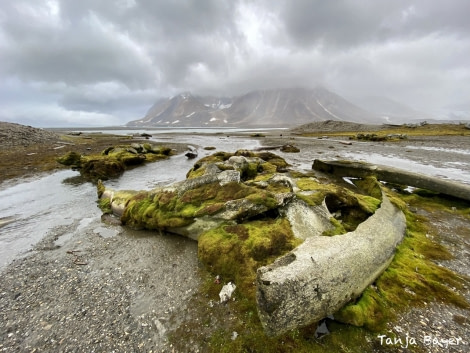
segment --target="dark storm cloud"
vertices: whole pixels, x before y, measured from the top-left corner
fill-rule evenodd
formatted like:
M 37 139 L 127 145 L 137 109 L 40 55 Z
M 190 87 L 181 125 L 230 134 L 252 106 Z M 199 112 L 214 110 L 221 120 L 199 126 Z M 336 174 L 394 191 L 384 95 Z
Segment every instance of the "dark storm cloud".
M 470 1 L 452 0 L 444 2 L 421 0 L 370 1 L 354 0 L 323 1 L 317 0 L 237 0 L 174 0 L 170 1 L 136 0 L 0 0 L 0 93 L 7 92 L 0 99 L 0 119 L 15 120 L 33 116 L 70 122 L 78 121 L 97 124 L 120 123 L 142 116 L 156 98 L 190 90 L 197 94 L 235 95 L 258 89 L 324 85 L 341 94 L 381 94 L 417 107 L 463 106 L 468 102 L 470 86 L 470 25 L 466 18 L 470 12 Z
M 3 20 L 3 26 L 7 41 L 3 48 L 3 55 L 8 58 L 3 67 L 7 74 L 11 74 L 28 81 L 61 82 L 72 85 L 91 82 L 112 81 L 116 80 L 135 88 L 154 85 L 154 72 L 150 60 L 140 53 L 138 48 L 123 34 L 116 31 L 113 25 L 102 21 L 97 16 L 92 14 L 72 24 L 66 21 L 56 20 L 55 24 L 53 18 L 37 18 L 41 14 L 20 6 L 15 2 L 11 2 L 10 12 Z
M 306 0 L 296 0 L 285 2 L 280 16 L 291 40 L 299 46 L 319 44 L 329 46 L 347 48 L 365 44 L 427 35 L 431 33 L 446 34 L 464 36 L 470 34 L 470 25 L 468 19 L 468 13 L 470 13 L 470 2 L 463 0 L 453 0 L 446 2 L 421 0 L 417 1 L 407 1 L 403 0 L 387 1 L 340 0 L 336 1 Z

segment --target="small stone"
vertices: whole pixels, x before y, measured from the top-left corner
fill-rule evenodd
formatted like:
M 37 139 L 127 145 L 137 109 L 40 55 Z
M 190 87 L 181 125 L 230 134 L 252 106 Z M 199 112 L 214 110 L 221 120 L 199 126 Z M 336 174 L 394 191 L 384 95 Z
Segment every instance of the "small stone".
M 231 282 L 229 282 L 229 283 L 223 286 L 219 294 L 220 302 L 222 303 L 226 303 L 231 297 L 236 288 L 236 285 Z

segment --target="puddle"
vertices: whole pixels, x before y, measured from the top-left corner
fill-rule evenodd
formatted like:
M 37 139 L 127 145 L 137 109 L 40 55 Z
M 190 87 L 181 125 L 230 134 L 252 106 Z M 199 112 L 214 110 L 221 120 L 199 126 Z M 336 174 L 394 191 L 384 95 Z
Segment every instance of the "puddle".
M 109 238 L 117 236 L 121 232 L 120 228 L 109 228 L 101 226 L 98 227 L 93 229 L 93 232 L 98 235 L 104 238 Z

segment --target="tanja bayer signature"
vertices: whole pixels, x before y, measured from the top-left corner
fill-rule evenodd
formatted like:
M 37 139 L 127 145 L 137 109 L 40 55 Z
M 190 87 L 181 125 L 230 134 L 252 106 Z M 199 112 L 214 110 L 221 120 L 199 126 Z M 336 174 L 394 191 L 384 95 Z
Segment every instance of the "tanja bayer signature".
M 437 346 L 447 348 L 450 346 L 456 346 L 466 344 L 461 337 L 453 337 L 447 338 L 431 335 L 424 335 L 419 339 L 409 335 L 407 332 L 405 337 L 390 337 L 386 335 L 382 334 L 377 336 L 380 341 L 380 345 L 385 346 L 399 346 L 402 348 L 407 348 L 410 346 L 415 346 L 420 343 L 425 346 Z

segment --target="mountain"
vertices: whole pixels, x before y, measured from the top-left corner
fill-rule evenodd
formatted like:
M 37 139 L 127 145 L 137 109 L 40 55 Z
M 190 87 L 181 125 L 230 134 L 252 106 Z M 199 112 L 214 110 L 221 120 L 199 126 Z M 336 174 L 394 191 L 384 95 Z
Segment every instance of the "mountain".
M 185 93 L 169 98 L 159 100 L 153 105 L 142 119 L 129 122 L 126 126 L 133 127 L 199 127 L 224 126 L 253 127 L 257 126 L 282 127 L 295 126 L 316 121 L 332 120 L 379 124 L 385 122 L 378 115 L 362 109 L 336 94 L 321 87 L 312 89 L 298 88 L 254 91 L 240 96 L 230 98 L 208 97 L 193 96 L 189 93 Z
M 430 114 L 421 112 L 416 110 L 415 109 L 404 104 L 388 98 L 380 96 L 369 96 L 365 97 L 360 97 L 352 100 L 353 102 L 366 109 L 382 117 L 388 123 L 415 123 L 420 121 L 437 119 L 436 117 Z
M 175 126 L 194 127 L 211 125 L 216 126 L 224 122 L 224 115 L 223 110 L 229 107 L 231 103 L 231 98 L 203 97 L 194 96 L 186 92 L 173 97 L 160 99 L 149 109 L 144 118 L 129 122 L 127 126 L 135 127 L 140 126 Z

